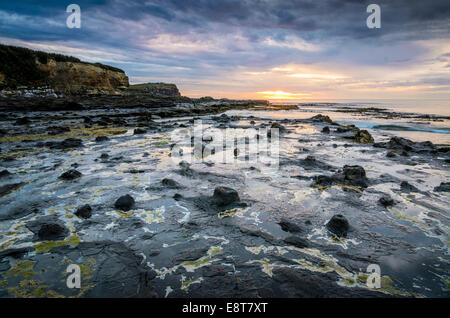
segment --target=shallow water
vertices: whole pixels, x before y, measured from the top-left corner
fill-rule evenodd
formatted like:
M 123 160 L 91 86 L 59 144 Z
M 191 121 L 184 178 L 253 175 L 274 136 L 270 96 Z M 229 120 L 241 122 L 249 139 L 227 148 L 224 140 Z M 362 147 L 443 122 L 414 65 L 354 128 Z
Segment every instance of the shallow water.
M 409 160 L 393 160 L 385 156 L 386 151 L 368 145 L 352 143 L 320 132 L 324 124 L 286 123 L 287 132 L 280 137 L 279 165 L 277 169 L 268 169 L 264 163 L 239 160 L 227 164 L 214 162 L 214 155 L 191 164 L 192 176 L 180 173 L 179 161 L 169 156 L 171 143 L 179 141 L 171 138 L 171 130 L 134 135 L 131 129 L 103 143 L 97 143 L 91 138 L 84 139 L 84 148 L 67 151 L 59 151 L 43 148 L 38 153 L 0 164 L 0 170 L 6 169 L 15 174 L 3 183 L 27 182 L 24 186 L 0 198 L 0 214 L 38 202 L 42 214 L 32 214 L 16 219 L 0 221 L 0 251 L 14 248 L 35 247 L 27 257 L 36 262 L 31 278 L 64 296 L 75 296 L 64 287 L 64 268 L 55 264 L 56 271 L 45 277 L 35 271 L 49 254 L 62 264 L 68 260 L 35 241 L 25 224 L 44 216 L 56 215 L 72 233 L 67 245 L 108 240 L 125 243 L 143 257 L 142 266 L 157 273 L 152 282 L 159 297 L 211 296 L 219 286 L 227 296 L 232 296 L 240 290 L 206 274 L 206 269 L 213 265 L 222 265 L 226 271 L 219 276 L 251 277 L 247 282 L 252 289 L 239 295 L 261 296 L 268 284 L 280 284 L 277 279 L 280 269 L 319 275 L 327 287 L 324 296 L 336 295 L 359 296 L 368 288 L 365 283 L 367 265 L 380 264 L 382 279 L 381 292 L 390 295 L 449 297 L 450 272 L 449 243 L 449 192 L 433 192 L 433 187 L 450 180 L 449 168 L 434 160 L 423 160 L 414 154 Z M 309 155 L 338 169 L 346 165 L 362 165 L 372 183 L 365 191 L 337 185 L 322 189 L 311 187 L 311 181 L 304 178 L 331 173 L 330 169 L 307 169 L 298 162 Z M 219 212 L 200 204 L 219 184 L 236 189 L 248 206 Z M 312 243 L 307 249 L 279 243 L 289 235 L 276 224 L 283 217 L 295 221 L 304 228 L 302 235 Z M 315 112 L 289 111 L 229 111 L 230 115 L 253 115 L 256 127 L 268 121 L 260 119 L 310 118 Z M 335 238 L 326 230 L 325 224 L 336 213 L 344 213 L 353 228 L 347 238 Z M 17 295 L 15 287 L 33 283 L 30 278 L 17 276 L 13 268 L 0 274 L 4 283 L 0 287 L 9 296 Z M 338 122 L 362 125 L 384 124 L 385 120 L 328 112 L 332 119 Z M 124 213 L 114 208 L 113 202 L 124 193 L 135 197 L 136 207 Z M 90 203 L 94 212 L 89 221 L 79 219 L 73 214 L 77 206 Z M 57 179 L 60 174 L 74 166 L 84 175 L 78 180 L 68 182 Z M 177 259 L 176 255 L 192 247 L 207 247 L 197 259 Z M 387 210 L 377 203 L 382 194 L 388 194 L 398 203 Z M 384 140 L 391 134 L 397 135 L 400 131 L 386 131 L 370 129 L 376 141 Z M 406 193 L 399 191 L 400 181 L 408 181 L 422 192 Z M 162 178 L 172 178 L 181 185 L 181 189 L 171 189 L 161 186 Z M 247 227 L 255 228 L 277 239 L 270 243 L 260 234 L 244 234 Z M 250 127 L 250 119 L 233 122 L 233 126 Z M 449 143 L 448 134 L 429 133 L 442 138 L 438 143 Z M 204 118 L 205 136 L 215 122 Z M 95 264 L 90 258 L 69 259 L 86 264 Z M 109 160 L 99 160 L 100 153 L 109 153 Z M 423 135 L 424 131 L 406 131 L 405 133 Z M 181 200 L 174 200 L 175 193 L 183 195 Z M 36 294 L 36 286 L 26 290 Z M 102 283 L 86 278 L 93 285 Z M 14 142 L 7 145 L 14 149 Z M 438 127 L 441 123 L 429 123 Z M 99 270 L 97 264 L 91 270 Z
M 436 144 L 450 145 L 450 119 L 429 120 L 418 118 L 387 118 L 381 114 L 376 112 L 372 114 L 370 112 L 343 112 L 343 110 L 375 107 L 384 108 L 390 111 L 411 112 L 419 114 L 428 114 L 429 108 L 421 108 L 419 102 L 415 101 L 402 101 L 394 104 L 394 102 L 374 103 L 343 102 L 335 104 L 321 103 L 317 103 L 312 106 L 306 106 L 302 104 L 292 103 L 299 106 L 298 110 L 259 111 L 258 116 L 262 118 L 271 119 L 306 119 L 318 114 L 326 114 L 333 118 L 337 122 L 348 125 L 352 124 L 362 129 L 368 129 L 371 134 L 376 130 L 384 136 L 390 136 L 395 135 L 410 139 L 414 141 L 430 141 Z M 450 116 L 450 105 L 448 101 L 439 101 L 431 101 L 434 106 L 435 113 L 442 116 Z M 230 115 L 250 115 L 249 111 L 232 110 L 226 113 Z M 398 108 L 397 105 L 403 105 Z
M 333 100 L 327 99 L 329 100 L 313 100 L 293 102 L 292 101 L 274 102 L 274 104 L 309 104 L 320 105 L 325 108 L 329 106 L 331 110 L 335 105 L 339 105 L 353 107 L 371 107 L 384 108 L 392 111 L 435 115 L 446 116 L 450 116 L 450 102 L 445 99 L 428 99 L 424 100 L 418 99 L 375 99 L 371 100 L 339 99 Z M 312 109 L 312 107 L 306 107 Z

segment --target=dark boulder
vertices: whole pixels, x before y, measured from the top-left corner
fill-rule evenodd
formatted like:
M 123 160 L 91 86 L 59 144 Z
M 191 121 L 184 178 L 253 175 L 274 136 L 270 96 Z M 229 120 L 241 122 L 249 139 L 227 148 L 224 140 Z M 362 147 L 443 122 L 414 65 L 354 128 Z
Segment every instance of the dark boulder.
M 74 214 L 78 217 L 80 218 L 87 219 L 91 217 L 92 215 L 92 209 L 90 205 L 86 204 L 78 208 Z
M 279 132 L 282 132 L 286 130 L 286 128 L 282 125 L 277 122 L 274 122 L 271 126 L 270 128 L 273 129 L 279 129 Z
M 388 151 L 386 155 L 386 157 L 391 158 L 397 157 L 397 153 L 393 151 Z
M 96 142 L 102 142 L 110 140 L 107 136 L 97 136 L 95 139 Z
M 319 176 L 314 177 L 314 181 L 315 179 L 314 185 L 321 187 L 327 187 L 335 184 L 336 182 L 336 180 L 332 177 L 323 175 L 319 175 Z
M 288 220 L 283 218 L 278 223 L 282 229 L 283 231 L 288 232 L 294 233 L 303 231 L 302 230 L 302 228 L 298 225 Z
M 227 187 L 220 186 L 215 188 L 214 193 L 212 198 L 214 202 L 215 203 L 220 206 L 223 206 L 231 204 L 240 201 L 239 195 L 238 195 L 237 191 L 231 188 Z
M 188 163 L 184 160 L 179 163 L 180 169 L 177 171 L 180 175 L 188 177 L 192 177 L 196 175 L 196 172 L 192 169 L 190 167 L 189 163 Z
M 324 128 L 323 126 L 322 133 L 329 134 L 330 132 L 330 128 L 327 126 L 325 126 Z
M 414 142 L 410 140 L 400 137 L 394 136 L 396 137 L 392 137 L 388 143 L 386 145 L 387 148 L 390 149 L 403 150 L 407 151 L 411 151 L 413 148 Z
M 177 189 L 182 187 L 179 183 L 172 179 L 165 178 L 161 181 L 162 185 L 163 185 L 169 188 Z
M 333 123 L 329 116 L 321 115 L 323 114 L 320 114 L 316 115 L 309 119 L 312 120 L 314 122 L 320 122 Z
M 357 143 L 362 143 L 366 144 L 370 143 L 374 143 L 374 140 L 370 133 L 366 130 L 359 130 L 359 129 L 354 131 L 354 141 L 359 142 Z
M 5 170 L 0 171 L 0 178 L 8 176 L 12 175 L 11 174 L 8 170 L 5 169 Z
M 216 121 L 219 122 L 226 123 L 230 121 L 231 121 L 231 119 L 228 115 L 224 114 L 222 114 L 222 115 L 214 117 L 212 118 Z
M 414 142 L 405 138 L 394 136 L 387 142 L 382 142 L 376 143 L 372 146 L 379 148 L 384 148 L 401 151 L 407 152 L 428 153 L 436 153 L 436 147 L 430 141 L 420 142 Z
M 135 129 L 134 130 L 134 135 L 140 134 L 144 134 L 148 132 L 144 129 L 142 128 L 137 128 Z
M 177 201 L 179 201 L 183 199 L 183 196 L 181 194 L 177 193 L 175 195 L 174 193 L 173 199 Z
M 434 188 L 434 191 L 441 192 L 450 192 L 450 182 L 442 182 L 440 185 Z
M 50 223 L 48 224 L 43 224 L 40 228 L 37 234 L 40 241 L 41 240 L 61 240 L 65 238 L 68 235 L 69 231 L 68 229 L 61 225 L 56 223 Z
M 135 200 L 131 196 L 127 194 L 127 195 L 122 196 L 118 199 L 116 201 L 114 206 L 116 206 L 114 207 L 123 211 L 127 211 L 131 209 L 135 204 Z
M 60 177 L 58 178 L 65 180 L 72 180 L 80 178 L 82 175 L 79 171 L 72 169 L 70 170 L 69 170 L 60 175 Z
M 356 165 L 348 166 L 350 165 L 345 165 L 343 169 L 343 173 L 345 177 L 345 180 L 349 181 L 356 184 L 359 183 L 363 183 L 366 179 L 366 173 L 363 167 Z
M 60 148 L 64 149 L 73 148 L 77 148 L 83 146 L 82 141 L 81 139 L 73 138 L 67 138 L 60 143 Z
M 400 185 L 400 188 L 402 192 L 408 192 L 406 193 L 413 192 L 420 192 L 417 188 L 406 181 L 402 181 Z
M 394 200 L 388 195 L 383 195 L 379 200 L 378 202 L 383 206 L 385 207 L 392 206 L 395 204 Z
M 370 133 L 366 130 L 359 130 L 361 129 L 354 127 L 356 128 L 353 128 L 344 135 L 341 137 L 344 139 L 350 140 L 354 142 L 366 144 L 370 143 L 374 143 L 374 140 Z M 345 132 L 343 131 L 341 130 L 341 132 Z
M 434 150 L 436 151 L 433 152 L 438 153 L 446 153 L 446 154 L 450 153 L 450 147 L 440 147 Z
M 355 186 L 362 188 L 368 187 L 368 180 L 364 168 L 360 166 L 356 165 L 345 165 L 340 171 L 331 176 L 323 176 L 325 175 L 316 176 L 314 185 L 319 186 L 329 186 L 333 185 L 340 184 Z
M 334 234 L 339 237 L 346 237 L 347 234 L 350 228 L 349 222 L 348 221 L 343 215 L 339 214 L 335 215 L 334 215 L 326 225 L 327 229 Z

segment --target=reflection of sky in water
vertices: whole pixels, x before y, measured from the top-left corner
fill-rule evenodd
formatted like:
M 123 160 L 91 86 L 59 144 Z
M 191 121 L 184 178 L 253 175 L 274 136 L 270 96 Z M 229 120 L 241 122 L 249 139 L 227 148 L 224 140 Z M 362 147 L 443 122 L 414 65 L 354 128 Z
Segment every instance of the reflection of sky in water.
M 170 144 L 185 140 L 187 152 L 192 150 L 188 128 L 173 140 L 170 133 L 155 133 L 133 136 L 131 129 L 127 135 L 112 136 L 111 141 L 101 144 L 86 141 L 84 149 L 67 152 L 43 151 L 40 158 L 32 156 L 17 161 L 19 165 L 10 172 L 27 171 L 16 177 L 30 182 L 19 191 L 3 198 L 6 204 L 19 199 L 21 195 L 42 200 L 43 196 L 56 199 L 42 212 L 59 216 L 71 231 L 84 221 L 72 216 L 76 207 L 82 204 L 90 204 L 94 207 L 93 221 L 101 221 L 96 225 L 76 232 L 82 241 L 105 239 L 121 240 L 135 244 L 139 252 L 146 253 L 139 238 L 142 232 L 158 233 L 151 241 L 161 252 L 147 265 L 170 278 L 172 271 L 183 265 L 166 262 L 178 251 L 194 244 L 200 236 L 221 253 L 213 257 L 207 253 L 198 260 L 185 266 L 193 270 L 183 286 L 187 288 L 202 277 L 197 269 L 212 263 L 224 263 L 226 257 L 237 258 L 249 264 L 257 265 L 266 273 L 272 273 L 272 269 L 281 266 L 271 255 L 281 255 L 292 260 L 291 268 L 319 272 L 337 272 L 340 283 L 348 286 L 365 285 L 354 277 L 361 272 L 356 269 L 351 271 L 327 249 L 331 247 L 353 254 L 371 250 L 373 244 L 396 256 L 379 259 L 383 274 L 391 277 L 401 288 L 424 293 L 429 287 L 441 295 L 441 283 L 447 279 L 448 270 L 444 268 L 448 258 L 448 219 L 446 213 L 449 198 L 443 193 L 434 193 L 430 195 L 398 193 L 399 182 L 375 184 L 359 195 L 358 201 L 365 204 L 354 207 L 349 200 L 354 196 L 337 185 L 321 191 L 310 186 L 311 180 L 297 180 L 294 176 L 310 177 L 327 171 L 305 170 L 295 161 L 312 155 L 321 161 L 340 167 L 346 164 L 363 164 L 369 180 L 378 180 L 383 173 L 411 183 L 422 191 L 429 192 L 447 178 L 446 172 L 428 163 L 422 163 L 412 166 L 375 155 L 369 151 L 361 152 L 368 146 L 355 144 L 348 148 L 341 146 L 348 141 L 329 140 L 320 133 L 321 125 L 285 123 L 288 130 L 280 140 L 280 155 L 283 160 L 292 160 L 292 164 L 284 164 L 274 171 L 263 170 L 263 165 L 251 163 L 206 165 L 198 161 L 190 167 L 195 171 L 206 175 L 184 176 L 176 172 L 180 168 L 170 155 Z M 231 240 L 227 242 L 204 236 L 226 234 L 219 225 L 199 227 L 199 233 L 191 236 L 177 230 L 181 223 L 206 217 L 239 226 L 253 227 L 282 239 L 292 234 L 282 231 L 277 222 L 282 216 L 300 223 L 307 219 L 313 221 L 311 226 L 304 225 L 304 234 L 312 243 L 327 247 L 323 251 L 282 246 L 260 246 L 261 242 L 244 242 L 242 246 Z M 448 122 L 428 122 L 405 119 L 388 120 L 337 112 L 329 113 L 320 111 L 314 113 L 298 111 L 230 111 L 229 114 L 250 115 L 269 118 L 309 118 L 318 113 L 325 113 L 339 123 L 352 123 L 370 130 L 379 142 L 383 135 L 416 134 L 421 137 L 434 136 L 442 141 L 450 135 L 420 131 L 399 131 L 372 129 L 374 125 L 397 125 L 426 129 L 449 128 Z M 184 200 L 176 201 L 171 198 L 177 191 L 187 198 L 212 194 L 214 187 L 220 184 L 238 189 L 242 200 L 252 203 L 246 208 L 230 210 L 224 214 L 214 213 L 210 215 Z M 343 210 L 356 230 L 346 239 L 332 239 L 324 226 L 334 212 Z M 0 237 L 0 245 L 10 248 L 28 246 L 31 234 L 26 228 L 10 236 Z M 126 193 L 132 195 L 137 203 L 135 209 L 124 213 L 115 210 L 113 204 L 116 198 Z M 63 182 L 56 177 L 70 168 L 73 163 L 80 163 L 77 169 L 84 175 L 79 181 Z M 381 192 L 389 194 L 397 203 L 392 209 L 381 210 L 377 203 Z M 168 189 L 160 186 L 162 178 L 172 178 L 184 187 L 180 189 Z M 7 233 L 14 230 L 16 222 L 0 223 L 0 231 Z M 409 255 L 402 243 L 416 246 L 415 253 Z M 442 268 L 441 278 L 435 281 L 435 263 Z M 237 126 L 250 126 L 247 120 L 232 122 Z M 227 135 L 227 139 L 244 136 L 236 131 Z M 203 122 L 205 133 L 212 132 L 210 123 Z M 143 222 L 143 228 L 133 228 L 134 220 Z M 99 160 L 101 153 L 109 153 L 109 160 Z M 214 138 L 207 144 L 216 145 L 218 139 Z M 131 173 L 132 170 L 145 170 L 141 173 Z M 62 163 L 58 167 L 52 168 L 56 162 Z M 49 170 L 39 169 L 45 165 Z M 415 287 L 408 284 L 414 280 Z M 169 286 L 172 291 L 178 286 Z M 259 169 L 248 169 L 251 165 Z M 164 280 L 157 281 L 164 286 Z
M 391 119 L 379 118 L 377 114 L 375 116 L 353 112 L 347 113 L 334 111 L 333 107 L 327 106 L 313 107 L 303 106 L 298 110 L 259 111 L 256 116 L 255 112 L 246 110 L 234 110 L 226 112 L 229 115 L 241 115 L 248 116 L 252 115 L 259 118 L 268 119 L 306 119 L 319 114 L 325 114 L 338 123 L 348 125 L 353 124 L 362 129 L 368 129 L 373 135 L 398 136 L 410 139 L 417 142 L 426 141 L 430 141 L 436 144 L 450 144 L 450 120 L 426 121 L 428 120 L 417 118 L 399 118 Z M 419 111 L 424 109 L 408 109 L 410 110 L 401 109 L 401 111 Z M 383 107 L 383 105 L 376 105 L 376 107 Z M 363 105 L 366 106 L 374 106 L 372 105 Z
M 370 107 L 383 108 L 389 111 L 417 113 L 438 115 L 443 116 L 450 116 L 450 101 L 443 99 L 417 100 L 419 99 L 401 100 L 376 99 L 372 100 L 347 100 L 344 99 L 340 100 L 327 100 L 325 101 L 313 100 L 301 103 L 273 103 L 276 104 L 302 104 L 306 105 L 311 104 L 321 104 L 322 107 L 330 109 L 336 104 L 347 107 Z M 306 108 L 313 109 L 317 108 L 317 106 L 303 106 Z

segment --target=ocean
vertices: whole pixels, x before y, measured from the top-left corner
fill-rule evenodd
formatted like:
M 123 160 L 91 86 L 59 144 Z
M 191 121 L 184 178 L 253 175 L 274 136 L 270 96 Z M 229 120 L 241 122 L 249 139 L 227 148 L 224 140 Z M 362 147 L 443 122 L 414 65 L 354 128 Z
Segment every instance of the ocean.
M 255 116 L 268 119 L 302 119 L 311 117 L 317 114 L 324 114 L 341 124 L 352 124 L 382 137 L 389 137 L 394 135 L 410 139 L 417 142 L 428 141 L 441 145 L 450 145 L 450 100 L 378 100 L 374 101 L 362 100 L 323 100 L 296 102 L 274 102 L 273 105 L 282 104 L 298 105 L 298 110 L 271 110 L 257 111 L 258 115 L 252 114 Z M 254 111 L 243 110 L 226 112 L 230 115 L 244 115 Z M 372 109 L 376 110 L 361 111 L 361 109 Z M 422 115 L 431 115 L 430 119 Z M 394 113 L 395 117 L 388 115 Z M 382 109 L 381 112 L 375 109 Z

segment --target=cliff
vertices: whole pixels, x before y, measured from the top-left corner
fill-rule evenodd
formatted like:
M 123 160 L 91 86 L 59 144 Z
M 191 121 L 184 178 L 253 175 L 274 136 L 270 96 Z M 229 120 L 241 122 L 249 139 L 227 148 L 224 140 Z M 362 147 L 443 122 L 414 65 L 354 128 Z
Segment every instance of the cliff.
M 181 96 L 180 92 L 175 84 L 159 83 L 146 83 L 142 84 L 129 85 L 129 92 L 141 93 L 155 96 L 160 97 L 177 97 Z
M 0 45 L 0 59 L 2 62 L 0 65 L 0 89 L 16 89 L 20 87 L 34 88 L 41 87 L 49 87 L 58 93 L 71 94 L 116 94 L 127 88 L 129 84 L 128 79 L 123 70 L 98 63 L 87 63 L 73 57 L 30 50 L 25 48 L 4 45 Z

